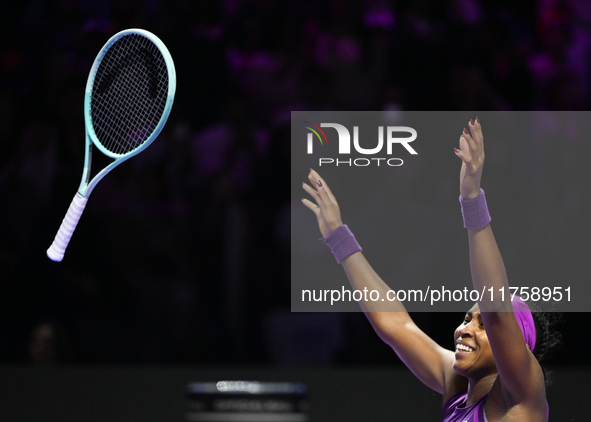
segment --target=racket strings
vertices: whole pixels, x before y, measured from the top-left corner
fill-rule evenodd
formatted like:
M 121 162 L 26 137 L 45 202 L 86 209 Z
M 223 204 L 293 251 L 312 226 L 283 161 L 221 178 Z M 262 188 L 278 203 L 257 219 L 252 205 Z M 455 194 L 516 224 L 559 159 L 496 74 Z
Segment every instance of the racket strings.
M 155 130 L 163 114 L 166 105 L 168 93 L 168 73 L 165 60 L 157 46 L 146 37 L 136 34 L 123 36 L 111 46 L 102 59 L 94 78 L 91 97 L 91 122 L 99 142 L 110 152 L 120 155 L 134 150 L 143 144 Z

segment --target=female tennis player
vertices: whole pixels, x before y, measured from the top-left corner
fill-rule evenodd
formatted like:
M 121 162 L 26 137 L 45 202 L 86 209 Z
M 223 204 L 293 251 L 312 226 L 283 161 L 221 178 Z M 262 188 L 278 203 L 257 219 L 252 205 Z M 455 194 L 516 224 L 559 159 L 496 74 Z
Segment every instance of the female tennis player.
M 546 322 L 536 329 L 533 315 L 528 306 L 516 295 L 512 301 L 502 301 L 500 289 L 504 289 L 506 299 L 510 294 L 505 268 L 491 228 L 485 197 L 480 185 L 484 161 L 483 137 L 480 123 L 477 119 L 468 123 L 470 132 L 464 129 L 455 152 L 462 161 L 460 176 L 460 200 L 465 226 L 468 230 L 471 272 L 474 290 L 492 287 L 499 296 L 485 298 L 470 309 L 454 332 L 455 350 L 449 350 L 440 346 L 416 326 L 402 304 L 397 301 L 388 304 L 390 312 L 383 312 L 383 302 L 362 302 L 361 306 L 378 335 L 392 348 L 411 371 L 426 385 L 443 395 L 442 422 L 502 421 L 547 421 L 548 415 L 544 373 L 533 351 L 542 356 L 548 351 L 554 340 Z M 350 230 L 342 223 L 338 203 L 325 181 L 312 169 L 307 177 L 312 185 L 304 183 L 303 188 L 316 202 L 303 198 L 303 204 L 315 213 L 324 240 L 344 269 L 353 289 L 379 290 L 381 298 L 390 290 L 368 263 Z

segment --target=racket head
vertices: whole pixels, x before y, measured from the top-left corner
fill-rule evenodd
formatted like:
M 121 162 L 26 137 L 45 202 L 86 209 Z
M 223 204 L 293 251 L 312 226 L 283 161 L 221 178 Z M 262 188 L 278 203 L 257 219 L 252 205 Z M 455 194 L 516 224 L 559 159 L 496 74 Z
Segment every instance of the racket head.
M 148 31 L 140 29 L 127 29 L 112 36 L 103 47 L 97 56 L 90 71 L 86 86 L 84 106 L 84 113 L 87 137 L 102 153 L 119 161 L 132 157 L 148 147 L 156 138 L 164 126 L 171 110 L 176 89 L 176 74 L 173 60 L 167 48 L 159 38 Z

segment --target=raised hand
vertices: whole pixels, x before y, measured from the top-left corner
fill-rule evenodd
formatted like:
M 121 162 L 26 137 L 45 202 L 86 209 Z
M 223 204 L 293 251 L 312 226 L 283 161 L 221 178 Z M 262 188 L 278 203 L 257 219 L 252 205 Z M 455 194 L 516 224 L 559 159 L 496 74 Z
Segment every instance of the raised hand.
M 343 224 L 341 218 L 340 210 L 337 202 L 329 187 L 316 171 L 311 169 L 308 178 L 312 186 L 305 183 L 302 184 L 304 190 L 313 197 L 316 203 L 306 199 L 302 199 L 303 204 L 315 213 L 321 234 L 325 239 L 334 230 Z
M 460 176 L 460 190 L 461 196 L 465 199 L 475 198 L 480 192 L 480 185 L 485 156 L 483 142 L 483 137 L 479 119 L 477 116 L 476 121 L 469 120 L 468 126 L 470 129 L 470 134 L 465 128 L 459 140 L 459 149 L 455 148 L 454 150 L 457 156 L 462 159 L 462 164 Z

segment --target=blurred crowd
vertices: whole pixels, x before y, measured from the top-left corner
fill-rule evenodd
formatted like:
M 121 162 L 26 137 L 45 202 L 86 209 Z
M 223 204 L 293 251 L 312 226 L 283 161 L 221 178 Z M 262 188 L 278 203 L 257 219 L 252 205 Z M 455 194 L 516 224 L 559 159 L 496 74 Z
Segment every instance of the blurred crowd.
M 374 347 L 379 341 L 361 315 L 289 315 L 290 291 L 290 110 L 587 110 L 591 99 L 591 6 L 584 0 L 495 0 L 229 0 L 207 1 L 173 0 L 32 0 L 19 2 L 0 0 L 0 243 L 0 362 L 281 363 L 388 362 L 389 350 Z M 83 97 L 87 75 L 96 54 L 112 34 L 131 27 L 147 29 L 165 41 L 174 59 L 178 78 L 177 93 L 170 118 L 159 138 L 145 152 L 114 170 L 95 188 L 62 264 L 53 264 L 44 255 L 79 184 L 84 154 Z M 572 169 L 585 165 L 583 158 L 573 151 L 563 157 Z M 347 330 L 333 329 L 344 325 L 334 321 L 347 318 Z

